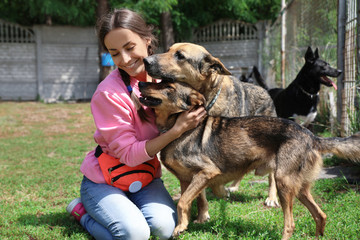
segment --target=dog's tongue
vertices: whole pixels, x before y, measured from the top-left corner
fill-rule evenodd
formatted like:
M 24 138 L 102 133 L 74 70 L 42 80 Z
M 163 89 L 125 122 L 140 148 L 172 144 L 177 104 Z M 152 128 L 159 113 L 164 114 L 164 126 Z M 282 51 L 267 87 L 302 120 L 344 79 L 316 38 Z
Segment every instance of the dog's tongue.
M 336 90 L 337 90 L 337 86 L 332 80 L 325 76 L 323 76 L 321 77 L 325 80 L 324 81 L 331 83 L 332 85 L 335 89 Z

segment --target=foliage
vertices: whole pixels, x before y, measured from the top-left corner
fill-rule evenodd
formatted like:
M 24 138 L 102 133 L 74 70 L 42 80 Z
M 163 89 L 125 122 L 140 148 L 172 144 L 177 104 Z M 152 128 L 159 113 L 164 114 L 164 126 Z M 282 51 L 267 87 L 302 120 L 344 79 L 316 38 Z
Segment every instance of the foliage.
M 255 22 L 265 19 L 274 19 L 279 11 L 280 7 L 280 0 L 234 0 L 226 0 L 222 1 L 212 0 L 184 0 L 180 1 L 176 0 L 144 0 L 140 1 L 134 0 L 109 0 L 110 8 L 128 8 L 137 11 L 143 15 L 148 23 L 158 27 L 160 26 L 160 14 L 167 11 L 171 12 L 174 29 L 175 33 L 182 39 L 188 39 L 192 32 L 192 28 L 205 25 L 222 18 L 238 19 L 247 22 Z M 44 24 L 48 16 L 52 18 L 52 23 L 56 25 L 66 25 L 93 26 L 95 23 L 96 1 L 90 0 L 5 0 L 0 2 L 0 15 L 2 19 L 24 25 Z
M 151 24 L 155 26 L 160 26 L 160 14 L 163 12 L 171 11 L 171 9 L 179 2 L 176 0 L 144 0 L 140 1 L 128 0 L 123 1 L 115 0 L 110 0 L 111 9 L 112 8 L 128 8 L 138 12 L 146 19 L 147 23 Z
M 350 134 L 353 134 L 359 131 L 360 131 L 360 93 L 358 92 L 356 92 L 357 95 L 355 99 L 357 102 L 355 105 L 355 109 L 352 111 L 349 110 L 351 109 L 347 109 L 347 111 L 349 118 L 350 123 L 349 126 L 349 130 Z
M 174 29 L 179 39 L 189 39 L 193 28 L 204 26 L 220 19 L 236 19 L 241 21 L 254 23 L 260 20 L 270 19 L 274 20 L 280 9 L 280 0 L 245 0 L 225 0 L 221 1 L 213 0 L 199 0 L 195 1 L 191 0 L 178 1 L 180 3 L 173 8 L 172 14 Z
M 65 24 L 81 26 L 95 25 L 95 18 L 96 2 L 92 0 L 4 0 L 0 2 L 0 15 L 2 19 L 24 25 L 45 24 L 47 16 L 50 16 L 53 24 Z

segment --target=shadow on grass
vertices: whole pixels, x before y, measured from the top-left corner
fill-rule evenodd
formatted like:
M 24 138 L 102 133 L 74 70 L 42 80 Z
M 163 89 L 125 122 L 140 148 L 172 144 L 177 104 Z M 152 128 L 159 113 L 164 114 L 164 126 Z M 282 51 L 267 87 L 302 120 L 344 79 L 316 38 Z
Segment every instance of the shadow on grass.
M 74 218 L 67 213 L 53 213 L 49 214 L 45 214 L 39 216 L 35 214 L 31 214 L 23 215 L 18 218 L 18 222 L 23 225 L 40 226 L 42 225 L 50 231 L 52 231 L 57 228 L 60 230 L 63 236 L 72 239 L 72 236 L 77 235 L 83 235 L 84 237 L 88 237 L 88 239 L 93 239 Z
M 238 192 L 231 192 L 229 196 L 227 198 L 226 196 L 226 201 L 230 202 L 231 203 L 235 202 L 244 203 L 250 202 L 262 199 L 265 201 L 266 198 L 267 197 L 260 192 L 256 191 L 249 191 L 245 193 L 240 191 L 236 191 Z M 219 198 L 213 194 L 213 193 L 210 188 L 206 189 L 206 195 L 208 200 L 219 200 L 222 198 Z
M 207 222 L 202 224 L 190 222 L 187 232 L 192 233 L 207 233 L 216 236 L 221 236 L 221 239 L 233 239 L 246 238 L 250 237 L 254 239 L 280 239 L 282 232 L 282 227 L 278 228 L 270 225 L 264 221 L 260 219 L 255 224 L 253 220 L 248 220 L 241 215 L 235 216 L 228 216 L 226 212 L 227 205 L 232 203 L 225 200 L 220 200 L 218 214 L 216 219 L 211 219 Z M 196 207 L 192 213 L 192 216 L 196 216 Z

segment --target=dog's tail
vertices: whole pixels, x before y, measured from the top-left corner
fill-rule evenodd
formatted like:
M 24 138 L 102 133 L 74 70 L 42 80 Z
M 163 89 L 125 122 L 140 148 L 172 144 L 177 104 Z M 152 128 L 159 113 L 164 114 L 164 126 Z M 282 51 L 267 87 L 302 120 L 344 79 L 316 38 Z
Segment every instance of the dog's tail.
M 260 86 L 266 90 L 269 90 L 269 88 L 266 84 L 265 81 L 261 75 L 257 67 L 255 66 L 253 66 L 253 68 L 252 72 L 256 81 L 259 85 Z
M 357 132 L 357 133 L 353 135 L 346 138 L 341 138 L 337 137 L 331 138 L 318 138 L 318 144 L 319 142 L 318 148 L 320 152 L 325 153 L 332 153 L 337 156 L 341 158 L 347 159 L 354 162 L 359 163 L 360 163 L 360 132 Z

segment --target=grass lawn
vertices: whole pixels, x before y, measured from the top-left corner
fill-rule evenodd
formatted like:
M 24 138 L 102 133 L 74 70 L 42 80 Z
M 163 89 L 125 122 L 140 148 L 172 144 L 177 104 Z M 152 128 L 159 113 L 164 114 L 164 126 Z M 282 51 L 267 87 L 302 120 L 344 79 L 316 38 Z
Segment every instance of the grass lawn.
M 41 239 L 93 239 L 65 210 L 68 203 L 73 199 L 79 196 L 79 191 L 82 175 L 79 170 L 80 165 L 86 153 L 96 147 L 93 138 L 94 126 L 89 107 L 89 103 L 63 104 L 47 104 L 31 102 L 0 102 L 0 239 L 28 239 L 32 240 Z M 239 192 L 231 194 L 230 200 L 218 199 L 208 190 L 211 220 L 204 224 L 197 224 L 191 223 L 187 232 L 182 235 L 179 239 L 280 239 L 283 226 L 283 215 L 280 208 L 272 209 L 264 207 L 263 203 L 267 195 L 267 177 L 258 177 L 250 174 L 242 181 Z M 345 179 L 317 180 L 314 186 L 313 191 L 314 198 L 328 216 L 324 239 L 360 239 L 360 199 L 359 186 L 349 185 Z M 292 239 L 314 239 L 315 229 L 315 224 L 309 212 L 296 200 L 294 205 L 295 231 Z M 179 194 L 179 183 L 173 175 L 164 170 L 163 179 L 171 195 L 176 199 Z M 193 204 L 192 219 L 196 219 L 196 204 Z

